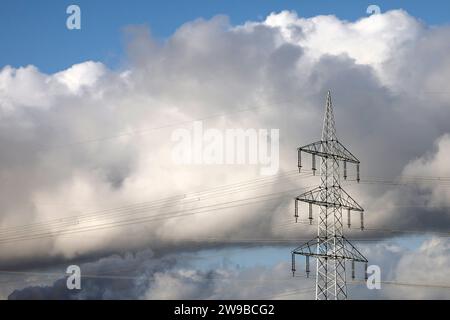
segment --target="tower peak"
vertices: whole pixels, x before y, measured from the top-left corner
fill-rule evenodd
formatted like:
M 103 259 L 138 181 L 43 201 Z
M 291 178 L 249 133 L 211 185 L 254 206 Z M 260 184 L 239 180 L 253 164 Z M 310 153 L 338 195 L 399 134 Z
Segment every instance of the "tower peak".
M 331 91 L 329 90 L 328 89 L 326 101 L 326 105 L 324 119 L 322 133 L 322 141 L 328 141 L 333 140 L 333 141 L 337 140 L 335 125 L 334 115 L 332 102 L 331 95 Z

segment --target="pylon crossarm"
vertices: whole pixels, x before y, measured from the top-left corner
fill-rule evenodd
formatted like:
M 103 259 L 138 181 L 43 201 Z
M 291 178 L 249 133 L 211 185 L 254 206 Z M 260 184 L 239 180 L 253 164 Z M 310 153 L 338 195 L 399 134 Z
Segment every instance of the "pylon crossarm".
M 360 162 L 344 145 L 337 140 L 336 141 L 336 153 L 339 155 L 340 159 L 341 160 L 346 161 L 352 163 L 359 164 Z
M 363 212 L 364 210 L 348 193 L 339 186 L 330 187 L 326 190 L 323 189 L 323 187 L 319 186 L 300 195 L 296 197 L 296 200 L 321 206 L 330 207 L 335 207 L 347 209 L 355 211 L 359 211 Z M 333 188 L 337 189 L 335 194 L 341 194 L 337 201 L 330 202 L 332 201 L 321 200 L 324 198 L 321 196 L 322 192 L 331 192 Z
M 342 191 L 341 196 L 341 198 L 340 198 L 343 205 L 342 206 L 343 208 L 352 210 L 357 211 L 364 212 L 364 210 L 348 193 L 341 187 L 338 188 Z
M 338 254 L 326 253 L 317 253 L 317 240 L 315 239 L 311 240 L 304 244 L 298 247 L 292 251 L 292 254 L 299 255 L 314 257 L 318 258 L 320 257 L 330 259 L 337 259 L 352 260 L 358 262 L 368 262 L 366 258 L 346 239 L 343 237 L 341 238 L 344 239 L 344 244 L 343 248 L 342 253 Z
M 348 254 L 352 256 L 352 260 L 359 262 L 363 262 L 367 263 L 368 261 L 356 247 L 344 237 L 342 237 L 344 240 L 345 245 L 344 246 L 344 250 L 349 253 Z
M 311 256 L 315 254 L 316 249 L 314 248 L 317 244 L 317 240 L 315 239 L 313 239 L 298 247 L 292 251 L 292 254 L 296 254 L 305 255 Z
M 326 158 L 333 158 L 337 160 L 344 161 L 351 163 L 358 164 L 361 162 L 337 140 L 330 140 L 328 141 L 320 141 L 309 144 L 302 147 L 298 148 L 299 151 Z M 328 148 L 325 144 L 333 144 L 333 148 Z M 329 150 L 331 149 L 335 150 L 332 152 L 322 150 Z

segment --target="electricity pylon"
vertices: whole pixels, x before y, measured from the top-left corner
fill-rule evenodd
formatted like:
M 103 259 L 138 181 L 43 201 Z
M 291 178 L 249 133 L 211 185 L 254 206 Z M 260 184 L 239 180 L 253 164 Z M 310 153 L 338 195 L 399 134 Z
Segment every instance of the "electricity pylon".
M 295 198 L 295 219 L 298 220 L 299 202 L 309 203 L 309 219 L 311 225 L 313 220 L 312 211 L 312 205 L 320 206 L 320 212 L 318 222 L 317 237 L 302 245 L 292 251 L 292 271 L 295 276 L 295 254 L 306 256 L 306 272 L 309 277 L 309 258 L 313 257 L 317 259 L 316 276 L 316 300 L 342 300 L 347 298 L 345 262 L 351 260 L 352 268 L 352 280 L 355 276 L 355 262 L 364 262 L 367 271 L 367 260 L 343 235 L 343 225 L 342 210 L 347 209 L 348 226 L 350 229 L 350 211 L 360 212 L 361 222 L 361 230 L 364 230 L 363 217 L 364 210 L 348 193 L 343 190 L 340 184 L 340 162 L 343 163 L 344 180 L 347 178 L 347 163 L 355 163 L 357 170 L 357 179 L 359 183 L 359 160 L 337 140 L 330 90 L 327 92 L 326 107 L 321 140 L 298 148 L 298 167 L 301 171 L 301 152 L 312 154 L 312 168 L 314 176 L 316 171 L 316 156 L 321 157 L 320 174 L 321 182 L 320 186 L 304 193 Z

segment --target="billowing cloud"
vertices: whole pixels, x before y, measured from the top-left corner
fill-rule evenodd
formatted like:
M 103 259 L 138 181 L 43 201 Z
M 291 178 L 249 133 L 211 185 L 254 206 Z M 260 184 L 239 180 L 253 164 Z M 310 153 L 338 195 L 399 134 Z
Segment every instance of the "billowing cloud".
M 230 240 L 253 239 L 268 241 L 278 239 L 309 238 L 314 231 L 311 227 L 285 228 L 292 215 L 292 196 L 319 181 L 291 174 L 296 168 L 296 147 L 319 139 L 326 90 L 333 91 L 338 136 L 362 162 L 363 185 L 345 183 L 345 187 L 367 210 L 367 226 L 434 231 L 449 230 L 449 213 L 443 206 L 446 196 L 434 188 L 425 194 L 415 187 L 394 186 L 398 191 L 387 191 L 387 184 L 367 184 L 381 178 L 391 179 L 399 174 L 446 176 L 443 151 L 430 160 L 414 160 L 432 151 L 435 140 L 445 150 L 446 138 L 440 138 L 449 132 L 450 96 L 446 79 L 450 77 L 449 27 L 429 27 L 403 11 L 397 10 L 351 22 L 327 15 L 304 19 L 291 12 L 272 13 L 265 21 L 233 26 L 222 16 L 186 23 L 162 44 L 154 40 L 146 29 L 138 27 L 127 28 L 129 62 L 120 70 L 111 70 L 99 62 L 85 62 L 54 74 L 44 74 L 32 65 L 16 69 L 6 65 L 0 71 L 0 202 L 0 266 L 23 268 L 47 263 L 107 255 L 111 253 L 149 248 L 159 253 L 228 244 Z M 280 129 L 280 175 L 272 178 L 259 176 L 259 167 L 254 165 L 176 165 L 170 158 L 174 144 L 170 136 L 177 127 L 191 129 L 193 120 L 203 119 L 204 127 L 222 131 L 231 128 Z M 418 197 L 426 203 L 433 201 L 434 207 L 408 209 L 407 217 L 401 206 L 415 205 Z M 262 178 L 268 178 L 219 189 L 213 187 Z M 164 277 L 186 278 L 191 273 L 158 275 Z M 148 293 L 151 298 L 166 295 L 160 290 Z M 197 291 L 195 280 L 186 290 Z M 260 197 L 274 192 L 277 197 Z M 378 232 L 377 237 L 389 236 Z M 355 232 L 354 237 L 365 236 Z
M 157 299 L 249 299 L 253 298 L 270 299 L 302 295 L 306 298 L 310 297 L 314 283 L 309 279 L 298 277 L 293 281 L 287 262 L 281 262 L 271 266 L 249 267 L 243 268 L 227 263 L 225 258 L 215 269 L 207 268 L 200 269 L 193 264 L 197 260 L 202 258 L 195 255 L 155 257 L 148 251 L 138 252 L 135 256 L 127 255 L 123 257 L 115 256 L 107 257 L 95 262 L 81 265 L 82 277 L 80 290 L 67 290 L 66 277 L 61 277 L 51 284 L 28 286 L 16 290 L 7 297 L 11 299 Z
M 205 254 L 200 254 L 157 257 L 147 250 L 133 255 L 126 255 L 122 257 L 115 255 L 93 262 L 81 264 L 82 277 L 80 290 L 67 290 L 65 276 L 47 285 L 26 286 L 16 290 L 7 297 L 11 299 L 150 299 L 154 300 L 165 299 L 314 299 L 315 264 L 311 265 L 311 273 L 309 278 L 305 277 L 304 266 L 304 259 L 299 259 L 296 277 L 292 277 L 288 255 L 283 261 L 273 261 L 265 265 L 241 266 L 226 260 L 227 249 L 213 251 L 219 256 L 208 264 L 204 260 L 200 269 L 197 263 L 205 259 Z M 379 266 L 381 271 L 381 279 L 380 289 L 368 289 L 363 280 L 363 266 L 356 265 L 356 280 L 351 280 L 351 271 L 347 268 L 348 294 L 351 299 L 449 299 L 449 290 L 446 279 L 448 279 L 448 242 L 439 238 L 432 238 L 422 242 L 418 248 L 411 249 L 404 245 L 389 241 L 371 244 L 360 244 L 361 249 L 371 258 L 371 264 Z M 32 278 L 33 274 L 20 276 Z M 279 250 L 289 250 L 284 247 Z

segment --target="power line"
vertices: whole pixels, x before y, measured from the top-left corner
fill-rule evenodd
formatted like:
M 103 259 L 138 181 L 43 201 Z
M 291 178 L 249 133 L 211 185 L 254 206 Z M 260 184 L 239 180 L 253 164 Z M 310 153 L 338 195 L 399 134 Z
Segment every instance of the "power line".
M 201 193 L 186 195 L 182 198 L 177 199 L 172 197 L 175 201 L 171 201 L 164 199 L 141 203 L 109 209 L 95 211 L 85 214 L 58 219 L 49 220 L 49 221 L 0 229 L 0 235 L 4 235 L 9 233 L 28 232 L 52 226 L 64 227 L 94 220 L 104 217 L 109 218 L 114 218 L 139 214 L 140 213 L 149 209 L 159 209 L 201 202 L 202 201 L 208 200 L 239 192 L 247 191 L 263 187 L 273 183 L 273 181 L 268 183 L 266 182 L 252 186 L 242 187 L 224 190 L 224 189 L 208 194 Z M 208 197 L 202 200 L 200 197 Z M 165 202 L 171 202 L 168 204 Z
M 450 283 L 448 284 L 444 284 L 422 283 L 415 283 L 403 282 L 395 280 L 380 280 L 380 283 L 389 285 L 400 286 L 422 287 L 432 288 L 439 289 L 450 289 Z M 358 285 L 365 284 L 367 284 L 365 280 L 352 279 L 354 280 L 349 281 L 348 284 Z M 315 280 L 315 276 L 297 275 L 294 277 L 300 277 L 312 280 Z
M 0 274 L 23 276 L 53 277 L 64 278 L 70 276 L 66 273 L 45 272 L 27 271 L 22 271 L 0 270 Z M 395 280 L 381 280 L 380 283 L 388 285 L 402 286 L 421 287 L 444 289 L 450 289 L 450 284 L 417 283 L 404 282 Z M 231 278 L 214 276 L 213 277 L 204 278 L 204 280 L 212 281 L 221 280 L 241 282 L 291 282 L 293 277 L 277 279 L 278 278 L 263 279 Z M 142 279 L 142 276 L 130 276 L 116 275 L 124 270 L 111 274 L 81 274 L 81 278 L 106 279 L 129 280 L 137 280 Z M 349 282 L 349 284 L 359 285 L 362 284 L 366 284 L 366 281 L 356 279 Z M 315 276 L 306 276 L 298 273 L 294 278 L 300 278 L 314 280 Z M 137 271 L 137 269 L 127 269 L 124 271 Z M 149 277 L 150 280 L 155 278 Z
M 240 192 L 244 190 L 262 187 L 272 184 L 276 181 L 289 178 L 293 176 L 293 172 L 289 172 L 281 175 L 277 175 L 277 177 L 261 178 L 243 182 L 225 185 L 202 190 L 195 192 L 177 195 L 145 202 L 134 203 L 122 206 L 88 212 L 84 214 L 62 218 L 49 220 L 42 222 L 38 222 L 30 224 L 14 226 L 4 228 L 0 228 L 0 234 L 6 230 L 15 230 L 15 228 L 20 228 L 55 222 L 59 223 L 63 220 L 69 219 L 70 220 L 93 216 L 101 215 L 106 212 L 106 213 L 125 210 L 131 210 L 135 208 L 144 208 L 148 205 L 154 205 L 162 203 L 171 202 L 175 204 L 179 201 L 183 201 L 184 204 L 186 200 L 197 201 L 199 197 L 204 197 L 206 196 L 211 197 L 211 195 L 226 195 L 225 191 L 231 193 L 236 192 Z M 308 177 L 312 174 L 306 174 L 301 177 Z M 254 184 L 254 186 L 248 185 L 250 184 Z
M 380 283 L 382 284 L 398 286 L 419 287 L 431 288 L 438 289 L 450 289 L 450 284 L 439 284 L 419 283 L 410 283 L 406 282 L 394 281 L 381 280 Z M 365 281 L 357 280 L 353 280 L 349 283 L 352 284 L 356 284 L 354 285 L 361 284 L 365 284 L 366 282 Z
M 141 218 L 132 219 L 116 223 L 107 223 L 91 226 L 93 227 L 86 227 L 75 229 L 63 230 L 53 233 L 49 232 L 40 234 L 33 237 L 4 238 L 0 238 L 0 244 L 3 244 L 7 242 L 16 241 L 28 240 L 52 237 L 81 232 L 84 232 L 98 230 L 140 223 L 144 223 L 161 220 L 178 218 L 190 215 L 215 211 L 260 203 L 266 201 L 270 201 L 279 200 L 279 198 L 266 199 L 228 206 L 218 207 L 222 204 L 240 202 L 246 200 L 271 196 L 271 194 L 267 195 L 226 202 L 218 205 L 211 205 L 198 208 L 196 209 L 202 209 L 210 207 L 216 207 L 211 209 L 195 211 L 189 210 L 180 210 L 152 216 Z M 286 192 L 286 191 L 283 192 L 278 192 L 278 194 Z
M 369 228 L 365 227 L 364 230 L 377 232 L 380 233 L 393 233 L 391 234 L 400 233 L 423 234 L 428 234 L 433 233 L 431 234 L 439 236 L 444 237 L 450 237 L 450 232 L 425 231 L 421 230 L 396 229 L 384 228 Z M 283 228 L 292 228 L 296 227 L 296 224 L 288 223 L 284 223 L 286 224 L 282 224 L 276 225 L 276 227 Z M 297 224 L 304 226 L 311 226 L 310 222 L 305 220 L 299 220 L 298 219 Z M 356 230 L 360 231 L 360 228 L 355 227 L 351 227 L 347 229 Z M 356 241 L 360 241 L 363 239 L 353 239 Z
M 3 234 L 21 230 L 23 231 L 40 227 L 44 228 L 53 225 L 68 226 L 77 224 L 82 220 L 90 220 L 105 216 L 110 217 L 116 217 L 122 215 L 133 215 L 135 211 L 139 212 L 150 208 L 162 208 L 179 204 L 185 204 L 191 202 L 197 202 L 201 200 L 199 196 L 208 196 L 209 199 L 202 199 L 207 200 L 214 197 L 218 197 L 231 194 L 237 192 L 268 186 L 282 179 L 290 178 L 293 173 L 288 173 L 281 177 L 277 177 L 277 180 L 267 181 L 261 180 L 259 184 L 254 186 L 249 186 L 246 188 L 241 187 L 238 185 L 228 187 L 227 193 L 220 190 L 206 190 L 201 193 L 181 196 L 175 196 L 147 202 L 137 203 L 119 207 L 94 211 L 80 215 L 72 216 L 24 225 L 5 227 L 0 229 L 0 234 Z M 412 205 L 410 206 L 402 205 L 404 206 L 392 206 L 392 208 L 403 207 L 420 207 L 421 205 Z M 159 204 L 174 200 L 172 204 L 168 205 L 161 205 Z M 421 207 L 430 207 L 430 205 L 423 205 Z M 190 197 L 197 197 L 193 199 L 187 199 Z M 183 203 L 179 203 L 176 201 L 183 201 Z M 435 206 L 439 208 L 443 206 Z
M 48 146 L 44 146 L 43 150 L 59 149 L 71 147 L 79 145 L 92 143 L 97 142 L 101 142 L 115 139 L 120 138 L 126 136 L 135 136 L 144 135 L 150 133 L 154 131 L 187 124 L 192 123 L 196 121 L 203 121 L 215 118 L 228 116 L 231 115 L 255 110 L 268 109 L 272 107 L 283 103 L 294 102 L 296 99 L 282 99 L 284 100 L 271 101 L 267 104 L 262 106 L 250 107 L 222 113 L 207 115 L 203 117 L 188 120 L 169 123 L 157 126 L 144 129 L 134 130 L 130 132 L 124 132 L 113 135 L 101 137 L 92 138 L 78 141 L 74 141 L 70 143 L 62 145 Z
M 315 289 L 315 287 L 306 287 L 308 288 L 299 289 L 290 291 L 268 296 L 258 298 L 257 300 L 269 300 L 287 296 L 296 295 L 300 294 L 301 295 L 307 293 L 313 292 Z
M 196 121 L 202 121 L 219 117 L 227 116 L 233 114 L 241 113 L 253 110 L 267 108 L 269 107 L 252 107 L 230 112 L 210 115 L 200 118 L 183 121 L 176 122 L 163 125 L 140 130 L 135 130 L 131 132 L 125 132 L 114 135 L 95 138 L 77 141 L 62 145 L 46 146 L 45 147 L 37 150 L 45 149 L 43 150 L 50 150 L 68 148 L 84 144 L 87 144 L 97 142 L 102 142 L 115 139 L 120 138 L 127 136 L 135 136 L 148 134 L 156 130 L 158 130 L 178 126 L 195 122 Z
M 373 178 L 371 179 L 364 179 L 360 180 L 360 183 L 365 184 L 383 184 L 394 185 L 399 186 L 404 185 L 408 186 L 412 184 L 416 184 L 424 181 L 437 182 L 440 184 L 446 185 L 447 182 L 450 182 L 450 177 L 434 176 L 415 176 L 403 175 L 394 179 L 388 180 L 384 179 L 384 177 L 372 176 L 364 176 L 367 178 Z M 280 174 L 274 175 L 269 177 L 259 178 L 233 183 L 228 186 L 231 186 L 237 184 L 246 184 L 251 183 L 254 181 L 262 180 L 281 179 L 285 176 L 291 178 L 298 178 L 303 176 L 301 175 L 297 175 L 297 170 L 291 170 Z M 42 203 L 32 202 L 36 206 L 43 205 L 66 206 L 73 206 L 77 207 L 81 205 L 62 203 L 47 203 L 49 202 Z M 212 187 L 208 189 L 199 189 L 200 191 L 205 192 L 219 188 L 219 189 L 229 185 L 222 185 L 220 186 Z M 186 194 L 177 195 L 165 199 L 169 200 L 171 198 L 181 198 L 186 196 Z M 303 169 L 302 172 L 308 172 L 312 173 L 312 170 Z M 356 181 L 356 179 L 347 179 L 347 181 Z M 348 175 L 348 177 L 352 177 L 354 175 Z M 91 206 L 94 204 L 90 204 Z
M 176 202 L 169 205 L 159 205 L 160 202 L 168 201 L 176 197 L 172 197 L 153 201 L 152 202 L 142 203 L 110 209 L 96 211 L 82 215 L 66 218 L 56 219 L 45 222 L 36 223 L 32 224 L 1 229 L 0 235 L 8 234 L 17 231 L 25 232 L 36 231 L 36 227 L 43 228 L 51 226 L 65 227 L 78 224 L 82 218 L 92 215 L 91 220 L 103 215 L 95 215 L 103 212 L 110 217 L 125 216 L 134 215 L 149 209 L 158 209 L 165 208 L 177 205 Z M 214 190 L 208 189 L 197 193 L 198 196 L 205 194 L 212 193 L 216 197 L 242 191 L 251 188 L 267 186 L 283 178 L 288 179 L 294 172 L 288 172 L 279 177 L 268 177 L 272 179 L 264 178 L 254 179 L 254 181 L 247 181 L 220 187 L 213 188 Z M 418 230 L 413 230 L 408 232 L 416 233 L 421 232 Z M 199 199 L 193 199 L 189 200 L 194 202 L 199 201 Z M 402 230 L 388 230 L 391 231 L 399 232 Z M 249 185 L 252 183 L 258 183 L 254 186 Z M 378 229 L 372 229 L 376 231 L 381 231 Z M 438 178 L 442 181 L 442 176 Z M 209 200 L 211 197 L 203 200 Z M 240 201 L 247 200 L 245 199 L 241 199 Z M 310 177 L 310 174 L 305 175 Z M 194 198 L 197 195 L 193 194 Z
M 19 236 L 7 238 L 0 238 L 0 244 L 7 242 L 27 240 L 37 239 L 81 232 L 91 231 L 121 226 L 154 221 L 159 220 L 177 218 L 195 214 L 243 206 L 268 201 L 279 200 L 279 198 L 272 198 L 229 206 L 223 206 L 224 204 L 237 203 L 257 198 L 261 198 L 270 197 L 274 195 L 289 193 L 298 189 L 293 189 L 285 191 L 267 194 L 255 197 L 224 202 L 219 204 L 209 205 L 193 209 L 182 210 L 139 218 L 111 223 L 107 223 L 73 229 L 66 229 L 50 232 L 32 235 Z M 386 229 L 368 228 L 367 230 L 380 232 L 397 233 L 430 233 L 417 230 L 410 230 Z M 205 209 L 213 207 L 211 210 L 194 211 L 198 209 Z M 450 236 L 447 232 L 444 236 Z M 305 224 L 307 222 L 299 222 Z M 351 228 L 356 230 L 357 228 Z
M 266 201 L 272 201 L 280 198 L 272 198 L 270 199 L 264 199 L 256 202 L 244 203 L 231 206 L 217 207 L 230 202 L 226 202 L 218 204 L 206 206 L 207 207 L 216 207 L 209 210 L 205 210 L 189 212 L 194 209 L 183 210 L 156 215 L 132 220 L 133 221 L 121 221 L 117 223 L 106 223 L 106 224 L 89 226 L 84 228 L 61 230 L 56 233 L 48 233 L 33 235 L 27 235 L 23 237 L 3 238 L 0 239 L 0 243 L 5 242 L 27 240 L 50 237 L 53 237 L 66 234 L 73 234 L 79 232 L 92 231 L 100 229 L 105 229 L 107 224 L 109 227 L 114 227 L 139 223 L 144 222 L 151 222 L 157 220 L 170 219 L 182 217 L 188 215 L 203 213 L 211 211 L 227 209 L 233 207 L 238 207 Z M 368 230 L 372 231 L 392 233 L 431 233 L 418 230 L 379 229 L 373 228 L 368 228 Z M 232 202 L 238 202 L 253 199 L 253 197 L 251 198 L 237 200 Z M 275 194 L 280 194 L 278 193 L 273 193 L 265 195 L 261 197 L 266 197 Z M 293 190 L 283 191 L 282 193 L 289 193 Z M 170 216 L 175 213 L 179 213 L 178 215 Z M 206 207 L 201 207 L 197 209 L 203 209 Z M 447 233 L 442 236 L 449 236 Z M 185 215 L 181 213 L 185 211 Z M 280 227 L 284 227 L 281 224 Z M 357 227 L 352 229 L 358 229 Z

